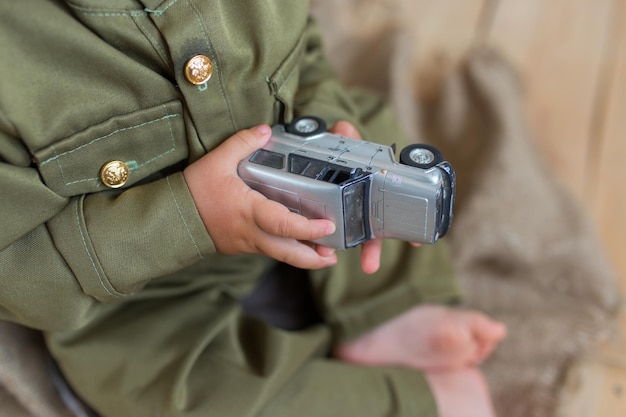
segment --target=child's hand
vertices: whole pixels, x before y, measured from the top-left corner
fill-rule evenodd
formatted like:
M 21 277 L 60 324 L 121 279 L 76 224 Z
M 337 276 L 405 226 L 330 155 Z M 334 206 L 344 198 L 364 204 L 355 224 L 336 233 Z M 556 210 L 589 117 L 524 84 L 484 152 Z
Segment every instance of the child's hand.
M 184 171 L 184 176 L 201 217 L 218 251 L 225 254 L 258 253 L 303 269 L 319 269 L 336 263 L 336 256 L 333 250 L 305 243 L 334 233 L 335 227 L 331 220 L 311 220 L 291 212 L 283 205 L 268 199 L 264 196 L 248 187 L 237 174 L 237 166 L 240 161 L 267 143 L 271 135 L 270 126 L 264 125 L 255 128 L 240 131 L 203 157 L 189 166 Z

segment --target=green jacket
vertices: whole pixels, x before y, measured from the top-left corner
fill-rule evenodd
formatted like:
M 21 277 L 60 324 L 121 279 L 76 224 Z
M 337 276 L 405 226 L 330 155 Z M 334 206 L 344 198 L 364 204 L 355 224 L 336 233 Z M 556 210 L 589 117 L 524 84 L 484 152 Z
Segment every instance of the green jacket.
M 0 2 L 0 272 L 0 317 L 38 328 L 52 330 L 78 328 L 98 314 L 101 303 L 132 297 L 151 281 L 202 260 L 208 268 L 223 268 L 225 260 L 217 254 L 183 180 L 182 169 L 238 130 L 259 124 L 289 121 L 296 114 L 316 114 L 331 123 L 342 118 L 354 122 L 370 140 L 397 142 L 400 135 L 379 98 L 357 91 L 348 92 L 342 88 L 322 53 L 318 28 L 308 19 L 309 6 L 306 1 L 293 1 L 87 0 L 21 0 Z M 198 54 L 208 57 L 213 65 L 212 77 L 204 85 L 193 85 L 185 76 L 186 61 Z M 126 184 L 117 190 L 105 186 L 100 177 L 100 168 L 111 161 L 124 161 L 130 170 Z M 235 274 L 266 267 L 268 260 L 250 256 Z

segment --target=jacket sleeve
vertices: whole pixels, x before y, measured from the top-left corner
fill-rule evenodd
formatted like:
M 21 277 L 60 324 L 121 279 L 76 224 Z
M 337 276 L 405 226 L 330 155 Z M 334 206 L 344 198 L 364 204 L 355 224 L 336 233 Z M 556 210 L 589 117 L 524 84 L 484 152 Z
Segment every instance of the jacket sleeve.
M 214 247 L 202 223 L 180 172 L 119 192 L 107 191 L 64 198 L 54 192 L 43 182 L 26 149 L 5 124 L 0 131 L 0 272 L 0 318 L 47 330 L 79 327 L 95 312 L 101 302 L 122 298 L 138 290 L 151 278 L 177 270 L 213 252 Z

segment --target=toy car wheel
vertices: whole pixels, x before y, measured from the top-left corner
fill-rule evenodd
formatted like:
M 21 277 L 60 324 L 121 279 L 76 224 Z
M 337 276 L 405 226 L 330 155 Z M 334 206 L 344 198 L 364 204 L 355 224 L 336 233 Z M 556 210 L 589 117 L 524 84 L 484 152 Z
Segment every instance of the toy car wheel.
M 287 124 L 285 128 L 287 132 L 300 136 L 304 137 L 313 136 L 322 133 L 326 131 L 326 124 L 324 120 L 320 118 L 312 116 L 305 116 L 294 119 L 291 123 Z
M 443 157 L 440 151 L 433 146 L 422 144 L 414 144 L 405 147 L 400 154 L 400 162 L 403 164 L 416 167 L 423 169 L 428 169 L 442 162 L 443 162 Z

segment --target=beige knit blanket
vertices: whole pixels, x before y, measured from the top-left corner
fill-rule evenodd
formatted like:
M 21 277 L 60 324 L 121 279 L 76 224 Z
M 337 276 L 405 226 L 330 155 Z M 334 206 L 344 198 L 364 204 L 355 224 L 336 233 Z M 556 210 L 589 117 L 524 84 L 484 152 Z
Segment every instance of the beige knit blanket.
M 564 376 L 573 362 L 592 349 L 609 328 L 621 302 L 617 281 L 601 251 L 588 217 L 556 179 L 535 148 L 533 134 L 523 115 L 523 84 L 512 67 L 494 50 L 470 50 L 461 66 L 434 71 L 426 84 L 412 49 L 415 34 L 397 19 L 403 14 L 382 15 L 375 22 L 358 19 L 359 8 L 372 6 L 372 1 L 336 0 L 314 1 L 314 11 L 325 28 L 328 51 L 346 82 L 373 88 L 387 95 L 407 131 L 419 141 L 437 145 L 457 170 L 458 194 L 455 217 L 449 239 L 466 294 L 466 304 L 486 312 L 508 324 L 509 336 L 484 367 L 493 392 L 498 415 L 502 417 L 555 417 Z M 75 404 L 68 406 L 52 383 L 51 368 L 37 334 L 9 323 L 0 323 L 0 417 L 64 417 L 86 414 Z M 394 0 L 394 7 L 411 8 L 412 0 Z

